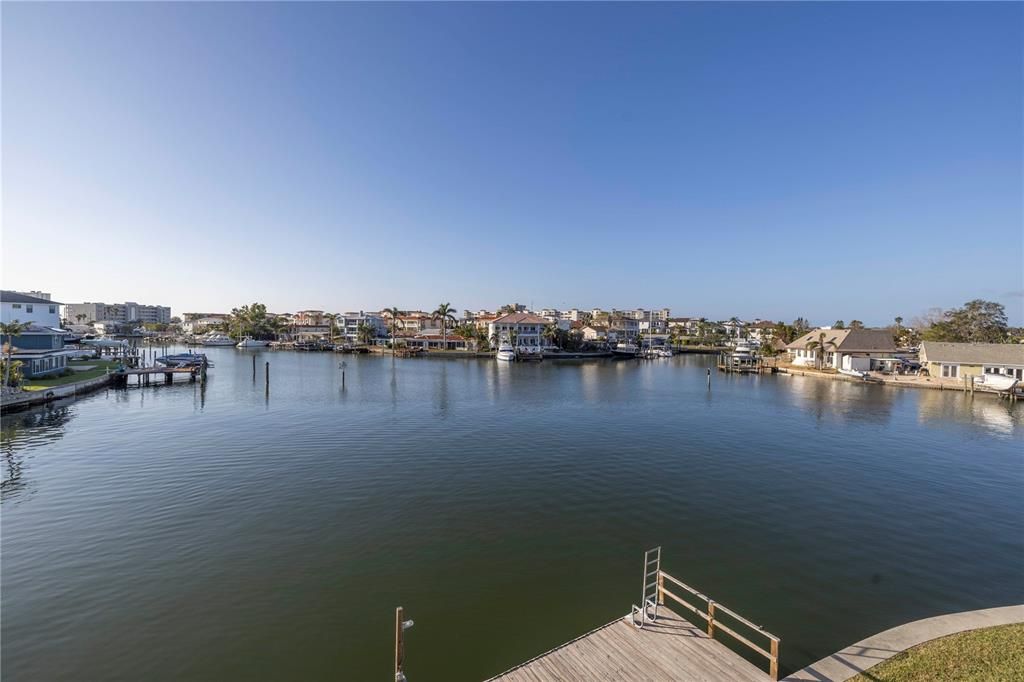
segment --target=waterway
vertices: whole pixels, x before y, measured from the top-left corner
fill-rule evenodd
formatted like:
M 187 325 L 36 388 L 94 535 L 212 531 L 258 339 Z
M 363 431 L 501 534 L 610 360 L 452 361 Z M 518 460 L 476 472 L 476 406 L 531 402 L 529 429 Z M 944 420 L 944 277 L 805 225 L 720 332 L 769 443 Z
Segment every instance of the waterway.
M 208 383 L 113 390 L 2 417 L 0 531 L 2 558 L 2 654 L 5 680 L 391 680 L 394 607 L 402 605 L 416 624 L 407 634 L 407 673 L 413 682 L 482 679 L 621 615 L 640 599 L 642 550 L 663 545 L 664 569 L 782 637 L 782 671 L 791 671 L 891 625 L 948 612 L 1024 602 L 1024 413 L 990 396 L 885 387 L 803 377 L 714 375 L 707 390 L 708 357 L 684 356 L 658 361 L 598 361 L 527 364 L 266 351 L 258 353 L 255 380 L 251 352 L 209 348 L 214 364 Z M 269 393 L 263 372 L 271 362 Z

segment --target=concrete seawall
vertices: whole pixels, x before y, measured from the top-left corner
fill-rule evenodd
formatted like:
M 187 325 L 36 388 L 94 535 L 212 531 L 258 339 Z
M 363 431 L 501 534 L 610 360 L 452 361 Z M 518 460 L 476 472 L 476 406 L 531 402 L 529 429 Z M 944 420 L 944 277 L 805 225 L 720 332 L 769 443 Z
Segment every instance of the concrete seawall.
M 2 403 L 2 411 L 5 413 L 59 399 L 85 394 L 99 389 L 109 384 L 111 375 L 107 374 L 99 377 L 36 391 L 25 391 L 19 394 L 4 397 Z
M 1014 605 L 945 615 L 919 620 L 892 628 L 856 643 L 785 678 L 782 682 L 843 682 L 908 649 L 941 637 L 982 628 L 1024 622 L 1024 605 Z

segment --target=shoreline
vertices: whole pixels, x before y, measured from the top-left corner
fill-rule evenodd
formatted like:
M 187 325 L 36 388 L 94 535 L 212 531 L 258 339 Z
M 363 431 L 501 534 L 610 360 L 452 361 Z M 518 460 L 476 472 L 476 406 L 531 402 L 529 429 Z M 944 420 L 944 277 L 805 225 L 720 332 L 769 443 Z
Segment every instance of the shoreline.
M 9 396 L 4 396 L 0 405 L 0 411 L 4 414 L 62 399 L 91 393 L 110 384 L 111 374 L 106 374 L 102 376 L 36 391 L 25 391 Z
M 911 648 L 942 637 L 983 628 L 1024 622 L 1024 605 L 1006 606 L 942 615 L 910 622 L 889 629 L 855 643 L 784 678 L 781 682 L 816 682 L 822 680 L 844 682 Z
M 958 392 L 969 394 L 977 393 L 995 396 L 1001 399 L 1004 393 L 976 386 L 972 391 L 960 380 L 945 380 L 934 377 L 905 376 L 901 378 L 881 376 L 872 376 L 867 380 L 847 375 L 837 373 L 833 374 L 789 366 L 780 366 L 776 368 L 778 374 L 784 374 L 850 382 L 869 385 L 873 384 L 882 386 Z

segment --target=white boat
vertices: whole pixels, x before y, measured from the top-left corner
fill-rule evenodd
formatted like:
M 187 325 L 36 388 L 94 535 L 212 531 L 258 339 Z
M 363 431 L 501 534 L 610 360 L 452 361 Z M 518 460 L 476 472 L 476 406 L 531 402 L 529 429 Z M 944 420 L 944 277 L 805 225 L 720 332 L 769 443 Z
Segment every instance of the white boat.
M 207 346 L 231 346 L 235 345 L 235 341 L 225 334 L 219 333 L 213 333 L 202 338 L 202 345 Z
M 1016 377 L 1008 375 L 991 373 L 988 373 L 975 377 L 974 382 L 976 386 L 981 386 L 999 391 L 1006 391 L 1012 389 L 1019 381 Z
M 496 355 L 496 360 L 510 362 L 516 360 L 516 355 L 515 350 L 510 343 L 503 341 L 499 345 Z
M 733 356 L 741 356 L 748 357 L 755 354 L 756 350 L 752 345 L 744 341 L 741 341 L 736 344 L 732 353 Z
M 236 347 L 240 349 L 265 347 L 269 346 L 270 342 L 265 340 L 256 340 L 249 336 L 245 336 L 241 341 L 236 344 Z
M 129 346 L 127 340 L 121 340 L 105 338 L 101 337 L 96 339 L 84 339 L 80 341 L 80 345 L 104 348 L 121 348 Z
M 625 342 L 619 342 L 610 350 L 616 357 L 637 357 L 639 349 L 636 344 Z
M 655 351 L 658 357 L 665 358 L 673 357 L 673 353 L 670 349 L 664 348 L 660 348 Z
M 869 376 L 868 372 L 859 370 L 847 369 L 839 369 L 838 373 L 859 378 L 864 379 Z

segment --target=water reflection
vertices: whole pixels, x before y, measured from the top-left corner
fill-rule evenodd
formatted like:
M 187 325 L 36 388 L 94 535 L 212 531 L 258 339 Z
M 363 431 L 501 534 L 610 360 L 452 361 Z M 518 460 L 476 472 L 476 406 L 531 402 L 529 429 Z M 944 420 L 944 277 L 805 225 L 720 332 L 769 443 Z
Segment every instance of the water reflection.
M 846 421 L 884 424 L 891 420 L 894 406 L 899 396 L 898 391 L 881 386 L 823 379 L 812 377 L 796 377 L 781 380 L 789 380 L 794 400 L 809 409 L 819 423 L 823 422 L 826 417 Z
M 24 468 L 24 453 L 32 448 L 55 442 L 63 438 L 65 434 L 65 427 L 72 419 L 73 413 L 68 404 L 55 403 L 50 406 L 41 409 L 2 416 L 0 424 L 0 499 L 6 500 L 25 489 Z
M 1021 424 L 1021 410 L 1005 400 L 1001 400 L 989 395 L 971 395 L 956 391 L 921 390 L 918 400 L 918 419 L 923 424 L 969 423 L 991 434 L 1010 437 Z

